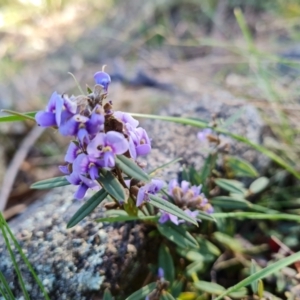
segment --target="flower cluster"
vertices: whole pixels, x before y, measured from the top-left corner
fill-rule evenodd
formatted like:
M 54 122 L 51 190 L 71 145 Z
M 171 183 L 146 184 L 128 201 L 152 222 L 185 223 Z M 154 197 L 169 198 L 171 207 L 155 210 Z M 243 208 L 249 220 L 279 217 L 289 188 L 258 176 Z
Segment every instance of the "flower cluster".
M 183 209 L 186 214 L 193 218 L 196 218 L 200 210 L 210 214 L 214 212 L 213 208 L 203 193 L 201 192 L 202 186 L 190 186 L 190 183 L 187 181 L 182 181 L 180 185 L 176 179 L 173 179 L 169 184 L 168 191 L 168 195 L 172 197 L 175 204 L 179 207 Z M 159 220 L 160 223 L 164 223 L 170 221 L 177 225 L 184 222 L 183 220 L 179 220 L 178 217 L 166 212 L 163 211 Z
M 145 130 L 137 125 L 140 123 L 130 115 L 119 111 L 113 112 L 111 100 L 102 105 L 107 96 L 108 88 L 111 81 L 109 75 L 102 71 L 95 73 L 94 78 L 96 84 L 92 92 L 87 95 L 71 96 L 64 94 L 53 93 L 45 110 L 37 113 L 35 118 L 38 124 L 43 127 L 53 127 L 58 129 L 59 133 L 65 136 L 69 136 L 73 138 L 68 148 L 65 158 L 66 165 L 60 166 L 60 170 L 66 175 L 66 178 L 71 184 L 79 186 L 75 194 L 75 198 L 82 199 L 89 188 L 98 190 L 100 186 L 97 180 L 98 179 L 102 168 L 113 170 L 115 167 L 115 156 L 123 154 L 134 160 L 139 156 L 147 155 L 151 150 L 151 142 Z

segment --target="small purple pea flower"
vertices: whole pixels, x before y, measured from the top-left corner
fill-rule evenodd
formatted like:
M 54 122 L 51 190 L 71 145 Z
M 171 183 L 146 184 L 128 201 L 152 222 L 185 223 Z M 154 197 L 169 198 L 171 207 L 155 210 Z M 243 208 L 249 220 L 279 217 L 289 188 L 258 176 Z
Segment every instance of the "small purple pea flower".
M 103 158 L 103 167 L 107 167 L 111 168 L 115 166 L 115 155 L 123 154 L 128 150 L 129 146 L 128 142 L 125 137 L 120 132 L 110 131 L 106 133 L 98 133 L 88 145 L 87 150 L 88 155 L 94 158 Z
M 138 192 L 136 204 L 137 207 L 141 206 L 143 202 L 149 201 L 149 194 L 156 194 L 163 188 L 164 184 L 165 183 L 161 180 L 157 179 L 152 179 L 151 182 L 141 187 Z

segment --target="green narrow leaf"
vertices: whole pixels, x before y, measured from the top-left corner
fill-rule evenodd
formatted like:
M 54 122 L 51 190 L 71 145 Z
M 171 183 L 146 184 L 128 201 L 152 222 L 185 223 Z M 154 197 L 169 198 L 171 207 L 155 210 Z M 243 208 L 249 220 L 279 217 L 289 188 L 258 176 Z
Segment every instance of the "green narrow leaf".
M 283 268 L 299 260 L 300 260 L 300 251 L 296 253 L 295 253 L 276 262 L 271 264 L 257 272 L 253 274 L 241 281 L 237 284 L 228 289 L 214 300 L 220 300 L 231 293 L 236 291 L 251 284 L 252 282 L 256 280 L 260 280 L 268 276 L 273 274 Z
M 230 209 L 244 209 L 248 208 L 252 206 L 252 203 L 244 199 L 237 198 L 230 196 L 219 196 L 211 199 L 210 201 L 213 206 Z
M 101 190 L 97 192 L 88 200 L 84 203 L 68 222 L 67 227 L 68 228 L 74 227 L 77 224 L 93 211 L 107 196 L 109 194 L 103 189 L 101 189 Z
M 35 114 L 38 112 L 33 112 L 21 113 L 9 110 L 4 110 L 3 108 L 2 112 L 5 112 L 12 115 L 13 116 L 0 116 L 0 122 L 10 122 L 23 121 L 28 120 L 35 121 Z
M 160 300 L 175 300 L 175 299 L 171 294 L 166 291 L 162 291 L 162 295 L 160 296 Z
M 154 206 L 165 211 L 166 212 L 176 216 L 182 219 L 198 226 L 197 220 L 189 216 L 182 210 L 173 204 L 169 202 L 164 199 L 158 197 L 154 195 L 151 195 L 149 194 L 150 201 L 148 202 L 150 203 Z
M 300 222 L 300 217 L 299 215 L 285 214 L 268 214 L 264 213 L 246 212 L 232 212 L 228 213 L 214 213 L 213 216 L 215 219 L 224 218 L 237 218 L 242 219 L 246 218 L 246 219 L 275 220 L 286 220 Z
M 175 269 L 173 259 L 170 253 L 170 251 L 168 247 L 164 244 L 162 243 L 159 249 L 158 266 L 163 269 L 164 273 L 164 278 L 171 283 L 174 281 L 175 277 Z
M 150 179 L 149 175 L 142 170 L 134 161 L 128 158 L 123 155 L 117 155 L 116 160 L 116 165 L 126 174 L 132 177 L 133 178 L 143 181 L 149 181 Z
M 143 287 L 125 299 L 128 300 L 144 300 L 146 296 L 150 294 L 156 287 L 156 283 L 154 282 Z
M 158 224 L 158 231 L 164 236 L 168 239 L 173 242 L 180 247 L 185 248 L 198 248 L 199 246 L 197 242 L 193 236 L 187 231 L 180 227 L 172 223 L 166 223 L 164 224 Z
M 252 182 L 252 183 L 249 188 L 249 189 L 252 194 L 254 194 L 258 193 L 262 191 L 267 187 L 269 183 L 269 179 L 266 177 L 261 177 Z
M 165 168 L 182 160 L 182 158 L 177 158 L 175 159 L 174 159 L 169 162 L 162 165 L 161 166 L 154 169 L 147 173 L 150 175 L 152 175 L 157 172 L 157 171 Z
M 246 190 L 241 182 L 237 181 L 238 180 L 225 179 L 221 178 L 223 179 L 215 179 L 215 183 L 220 187 L 225 190 L 231 193 L 239 194 L 243 194 L 243 196 L 246 192 Z
M 4 299 L 14 300 L 15 298 L 7 281 L 2 272 L 0 270 L 0 283 L 2 283 L 4 289 L 1 292 L 4 297 L 4 293 L 5 293 L 9 296 L 8 297 Z
M 63 186 L 70 185 L 70 184 L 65 177 L 66 176 L 58 176 L 60 177 L 56 177 L 44 180 L 39 181 L 31 185 L 30 188 L 35 189 L 49 189 Z
M 19 283 L 25 299 L 27 300 L 31 300 L 30 299 L 29 295 L 26 289 L 24 281 L 14 254 L 11 247 L 6 231 L 3 225 L 4 224 L 2 220 L 0 220 L 0 226 L 5 243 L 13 264 L 14 268 L 16 272 Z M 1 215 L 2 217 L 2 214 Z
M 278 155 L 266 148 L 247 139 L 246 137 L 234 134 L 227 130 L 223 128 L 217 127 L 212 128 L 215 132 L 223 134 L 231 137 L 238 141 L 239 141 L 249 146 L 265 155 L 282 167 L 292 174 L 297 178 L 300 179 L 300 174 L 294 167 L 290 165 L 285 161 Z M 162 116 L 145 114 L 131 113 L 132 116 L 144 118 L 162 120 L 181 124 L 188 125 L 200 128 L 211 128 L 208 122 L 201 121 L 190 118 L 175 117 L 167 116 Z
M 250 163 L 245 160 L 241 158 L 230 156 L 228 156 L 226 160 L 226 163 L 233 172 L 236 177 L 252 177 L 250 178 L 256 177 L 259 175 L 257 171 Z
M 235 252 L 241 253 L 245 250 L 241 244 L 238 240 L 228 235 L 221 232 L 215 232 L 213 235 L 216 240 L 221 244 L 225 246 Z
M 194 273 L 195 274 L 204 270 L 204 262 L 199 260 L 200 261 L 196 261 L 190 264 L 186 267 L 186 274 L 191 277 L 192 277 Z
M 124 201 L 125 202 L 127 200 L 124 188 L 114 175 L 111 172 L 104 169 L 101 169 L 101 174 L 98 180 L 106 191 L 116 200 L 120 202 Z
M 113 300 L 113 298 L 109 290 L 107 288 L 104 293 L 103 300 Z
M 257 294 L 258 288 L 258 282 L 257 280 L 253 280 L 255 281 L 251 282 L 251 287 L 253 294 Z M 256 271 L 256 263 L 254 259 L 251 259 L 251 263 L 250 272 L 251 275 L 255 273 Z
M 179 296 L 183 289 L 183 282 L 184 284 L 183 280 L 175 280 L 171 285 L 170 291 L 171 289 L 171 293 L 175 298 L 179 297 Z
M 110 216 L 97 219 L 96 222 L 107 222 L 111 223 L 118 222 L 135 221 L 137 220 L 148 221 L 157 221 L 158 219 L 158 217 L 154 216 L 132 216 L 128 215 L 126 216 Z
M 204 281 L 196 281 L 198 282 L 194 282 L 194 286 L 198 289 L 205 292 L 212 294 L 220 295 L 221 294 L 225 291 L 225 288 L 222 286 L 216 283 Z M 233 298 L 239 298 L 243 297 L 247 295 L 247 289 L 243 288 L 235 292 L 230 293 L 229 296 Z
M 206 159 L 205 158 L 205 162 L 203 168 L 201 169 L 200 176 L 201 183 L 203 183 L 204 184 L 209 176 L 210 176 L 211 172 L 215 167 L 218 155 L 217 153 L 210 153 Z M 206 191 L 205 191 L 203 192 L 208 192 Z M 204 187 L 205 189 L 205 186 Z

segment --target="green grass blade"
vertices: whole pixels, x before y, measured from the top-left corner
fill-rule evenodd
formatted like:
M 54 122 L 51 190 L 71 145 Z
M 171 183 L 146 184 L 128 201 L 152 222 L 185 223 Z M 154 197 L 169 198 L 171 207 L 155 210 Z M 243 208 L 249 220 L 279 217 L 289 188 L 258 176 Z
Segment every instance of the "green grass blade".
M 231 212 L 227 213 L 215 213 L 211 215 L 216 219 L 225 218 L 231 218 L 248 219 L 269 220 L 280 220 L 293 221 L 300 222 L 300 217 L 299 215 L 285 214 L 267 214 L 263 213 L 247 212 Z
M 6 299 L 14 300 L 15 298 L 12 292 L 6 279 L 1 271 L 0 272 L 0 283 L 2 283 L 4 288 L 5 289 L 3 289 L 0 284 L 1 289 L 0 291 L 1 293 L 5 298 Z M 4 295 L 7 294 L 7 296 Z
M 293 167 L 283 160 L 280 156 L 276 154 L 264 147 L 249 140 L 245 137 L 238 135 L 232 133 L 223 128 L 215 127 L 217 128 L 212 128 L 215 132 L 224 134 L 233 138 L 238 141 L 243 143 L 251 147 L 265 155 L 282 167 L 292 174 L 297 178 L 300 179 L 300 173 L 296 171 Z M 154 119 L 172 122 L 181 124 L 188 125 L 200 128 L 211 128 L 207 122 L 205 122 L 188 118 L 176 117 L 165 116 L 153 115 L 145 114 L 131 113 L 132 116 L 144 118 Z
M 24 253 L 23 252 L 23 251 L 16 239 L 9 226 L 5 220 L 1 212 L 0 215 L 0 221 L 5 226 L 8 233 L 20 255 L 23 260 L 31 273 L 34 279 L 39 286 L 46 300 L 50 300 L 50 299 L 42 283 L 36 274 L 31 264 Z
M 156 173 L 157 171 L 165 168 L 182 160 L 182 158 L 178 158 L 174 159 L 170 161 L 169 162 L 162 165 L 154 169 L 147 173 L 150 175 L 154 175 L 155 171 Z
M 25 286 L 25 284 L 21 273 L 17 263 L 13 252 L 6 232 L 5 227 L 3 220 L 3 217 L 1 217 L 1 221 L 0 219 L 1 224 L 2 225 L 0 225 L 3 237 L 9 253 L 15 270 L 18 278 L 18 280 L 24 296 L 26 300 L 30 300 L 30 298 Z M 2 216 L 2 214 L 0 215 Z
M 253 282 L 264 278 L 277 272 L 281 269 L 299 260 L 300 260 L 300 251 L 288 257 L 282 259 L 276 262 L 271 264 L 265 268 L 251 275 L 232 287 L 228 289 L 223 293 L 214 300 L 220 300 L 231 293 L 236 291 L 251 284 Z
M 3 109 L 2 112 L 5 112 L 12 115 L 13 116 L 1 116 L 0 118 L 0 122 L 10 122 L 23 121 L 28 120 L 35 121 L 34 115 L 35 117 L 36 112 L 33 112 L 21 113 L 10 110 L 7 110 Z

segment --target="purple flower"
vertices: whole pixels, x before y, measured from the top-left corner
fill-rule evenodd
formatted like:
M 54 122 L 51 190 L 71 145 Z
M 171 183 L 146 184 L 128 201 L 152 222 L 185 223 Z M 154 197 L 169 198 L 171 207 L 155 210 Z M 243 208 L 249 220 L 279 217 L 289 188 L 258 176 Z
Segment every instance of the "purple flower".
M 108 89 L 108 87 L 111 82 L 111 78 L 110 77 L 106 72 L 100 71 L 96 73 L 95 72 L 94 79 L 97 85 L 98 84 L 99 84 L 103 86 L 106 92 Z
M 177 216 L 171 214 L 162 210 L 161 209 L 161 213 L 162 213 L 158 221 L 159 221 L 159 223 L 163 224 L 169 221 L 170 221 L 176 225 L 179 225 L 180 221 L 179 221 Z
M 36 114 L 35 118 L 38 125 L 43 127 L 60 126 L 61 123 L 64 117 L 71 116 L 76 113 L 76 109 L 77 109 L 76 103 L 73 102 L 66 97 L 63 97 L 56 92 L 54 92 L 51 97 L 45 110 L 46 111 L 41 111 Z
M 82 153 L 77 156 L 77 157 L 73 163 L 73 172 L 84 175 L 88 174 L 93 181 L 99 177 L 99 168 L 101 168 L 103 164 L 102 165 L 102 161 L 89 156 L 83 153 Z
M 115 155 L 123 154 L 128 150 L 129 146 L 128 142 L 125 137 L 120 132 L 110 131 L 106 133 L 98 133 L 91 142 L 87 145 L 87 152 L 91 157 L 96 158 L 103 158 L 103 166 L 111 168 L 115 166 Z
M 71 184 L 75 185 L 79 185 L 79 186 L 74 196 L 77 199 L 83 199 L 86 193 L 89 188 L 94 189 L 100 188 L 99 187 L 99 186 L 95 181 L 88 178 L 75 172 L 73 172 L 68 176 L 66 176 L 66 178 Z
M 65 156 L 65 160 L 66 162 L 73 163 L 77 156 L 81 153 L 82 153 L 82 149 L 81 148 L 77 143 L 71 142 L 69 145 L 67 152 Z
M 205 129 L 199 132 L 198 131 L 197 138 L 202 142 L 204 142 L 206 140 L 207 136 L 211 134 L 213 132 L 212 129 L 208 128 L 205 128 Z
M 140 188 L 138 192 L 137 197 L 136 206 L 139 207 L 143 202 L 148 201 L 149 201 L 149 194 L 156 194 L 163 188 L 164 184 L 165 183 L 161 180 L 157 179 L 152 179 L 150 183 L 148 183 Z
M 128 124 L 134 128 L 135 128 L 139 125 L 139 121 L 133 118 L 130 114 L 119 111 L 115 111 L 117 112 L 114 112 L 114 117 L 117 118 L 122 121 L 125 125 Z

